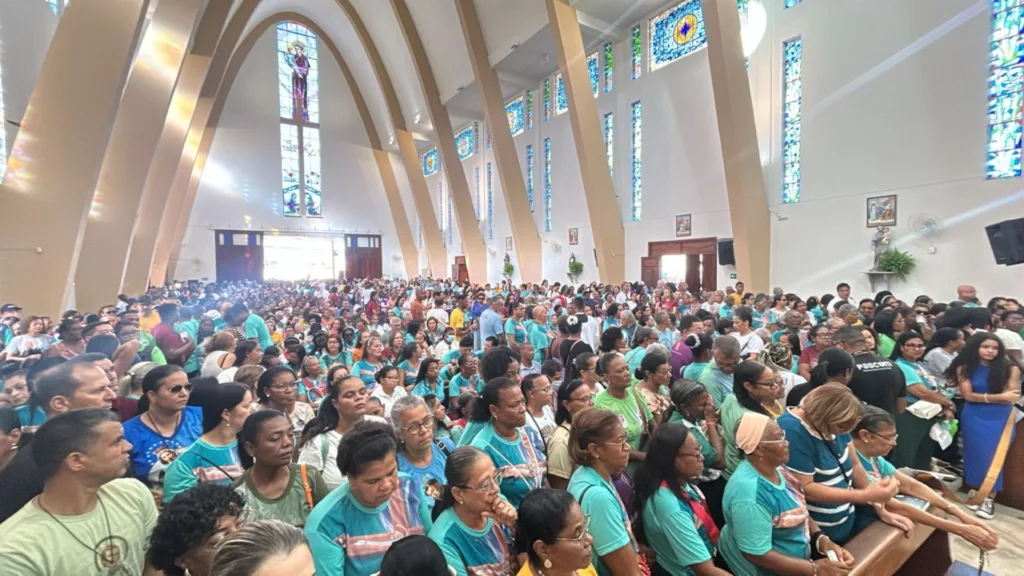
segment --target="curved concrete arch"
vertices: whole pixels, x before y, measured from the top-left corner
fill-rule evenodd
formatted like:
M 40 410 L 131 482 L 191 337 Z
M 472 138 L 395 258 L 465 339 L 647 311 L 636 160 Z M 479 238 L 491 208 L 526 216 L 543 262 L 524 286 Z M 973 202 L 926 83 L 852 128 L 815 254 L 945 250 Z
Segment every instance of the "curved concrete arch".
M 242 62 L 234 59 L 240 37 L 261 0 L 244 0 L 243 4 L 238 8 L 218 42 L 209 73 L 203 85 L 189 137 L 191 149 L 187 146 L 181 157 L 178 173 L 167 199 L 166 209 L 162 213 L 156 245 L 152 258 L 152 268 L 147 270 L 151 279 L 157 282 L 164 282 L 168 261 L 177 259 L 194 200 L 212 141 L 211 121 L 212 109 L 216 101 L 226 97 L 223 80 L 227 77 L 229 61 L 234 63 L 235 73 Z M 439 231 L 435 234 L 429 231 L 438 230 L 437 221 L 412 137 L 405 129 L 405 123 L 393 85 L 381 58 L 360 17 L 348 0 L 335 0 L 349 18 L 363 45 L 375 74 L 399 142 L 417 213 L 425 231 L 424 240 L 433 274 L 438 277 L 447 276 L 445 248 Z M 397 182 L 390 167 L 390 157 L 378 146 L 375 151 L 379 168 L 386 162 L 388 168 L 382 171 L 385 188 L 394 188 L 397 192 Z M 355 85 L 350 72 L 343 59 L 338 60 L 351 86 Z M 411 262 L 402 250 L 408 271 Z

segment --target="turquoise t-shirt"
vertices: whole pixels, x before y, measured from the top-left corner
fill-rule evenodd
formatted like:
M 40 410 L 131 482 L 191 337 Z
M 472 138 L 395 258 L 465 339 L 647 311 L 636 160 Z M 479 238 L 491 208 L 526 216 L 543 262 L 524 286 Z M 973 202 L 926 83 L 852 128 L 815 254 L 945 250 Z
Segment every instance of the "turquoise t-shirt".
M 733 319 L 734 315 L 734 308 L 730 306 L 722 305 L 719 309 L 718 314 L 720 318 L 724 318 Z
M 650 546 L 654 549 L 658 565 L 674 576 L 692 576 L 694 573 L 690 567 L 710 560 L 715 552 L 705 524 L 693 512 L 690 504 L 678 498 L 666 487 L 661 487 L 646 501 L 643 511 L 643 521 L 644 533 Z M 683 489 L 696 501 L 700 501 L 702 496 L 696 488 L 686 484 Z
M 869 458 L 854 449 L 866 473 L 869 482 L 875 482 L 895 475 L 897 469 L 882 456 Z M 857 505 L 855 516 L 855 532 L 858 532 L 878 518 L 873 506 L 869 505 Z
M 752 308 L 752 315 L 753 319 L 751 327 L 755 330 L 766 326 L 768 318 L 768 309 L 764 313 L 758 312 L 756 308 Z
M 853 460 L 850 434 L 843 434 L 826 441 L 806 425 L 788 409 L 776 422 L 784 432 L 789 445 L 790 453 L 786 467 L 793 472 L 813 476 L 813 482 L 833 488 L 853 490 L 847 479 L 852 477 Z M 836 543 L 845 543 L 853 534 L 855 508 L 853 503 L 821 503 L 808 501 L 808 510 L 820 529 Z
M 529 329 L 528 335 L 528 339 L 534 348 L 534 362 L 543 363 L 547 347 L 550 341 L 548 336 L 546 327 L 534 323 Z
M 254 314 L 250 314 L 246 319 L 244 323 L 244 329 L 247 338 L 256 338 L 259 343 L 260 349 L 264 350 L 274 344 L 266 325 L 265 320 Z
M 640 366 L 646 355 L 646 348 L 638 347 L 630 350 L 623 356 L 629 367 L 631 374 L 635 372 Z
M 507 440 L 497 433 L 492 422 L 486 426 L 473 438 L 471 445 L 481 449 L 489 455 L 495 467 L 503 476 L 500 488 L 502 494 L 516 509 L 529 490 L 546 487 L 547 464 L 543 439 L 534 427 L 526 426 L 518 429 L 518 438 L 514 441 Z
M 415 483 L 409 475 L 399 472 L 398 485 L 388 501 L 375 508 L 369 508 L 358 502 L 352 494 L 348 483 L 344 482 L 315 507 L 307 520 L 304 530 L 313 555 L 316 573 L 320 576 L 369 576 L 378 572 L 383 555 L 391 545 L 406 536 L 428 533 L 431 525 L 430 512 L 432 500 L 424 495 L 422 487 Z
M 589 531 L 593 539 L 592 546 L 592 563 L 599 576 L 612 576 L 612 572 L 601 558 L 627 545 L 636 553 L 637 547 L 632 531 L 630 521 L 623 504 L 614 486 L 590 467 L 582 466 L 573 471 L 567 489 L 579 503 L 583 513 L 591 518 Z
M 714 361 L 708 363 L 700 376 L 698 380 L 710 394 L 714 402 L 715 408 L 720 408 L 722 404 L 728 396 L 732 395 L 733 387 L 733 374 L 726 374 L 717 368 Z
M 424 396 L 428 394 L 432 394 L 438 397 L 439 400 L 443 402 L 446 398 L 444 385 L 439 379 L 432 382 L 428 380 L 424 380 L 417 383 L 411 391 L 412 394 L 420 396 Z
M 438 446 L 435 441 L 432 445 L 432 458 L 429 465 L 421 467 L 413 465 L 406 457 L 401 450 L 396 454 L 399 471 L 411 475 L 415 485 L 423 487 L 427 481 L 434 480 L 442 486 L 446 484 L 445 467 L 447 460 L 447 455 Z M 449 438 L 438 440 L 443 443 L 449 453 L 454 449 L 454 445 Z
M 173 328 L 177 333 L 186 332 L 190 337 L 192 341 L 198 343 L 198 323 L 194 318 L 188 321 L 176 323 Z M 183 366 L 184 372 L 189 373 L 197 371 L 201 367 L 199 363 L 204 354 L 202 349 L 197 345 Z
M 27 403 L 14 409 L 19 421 L 23 432 L 32 432 L 44 423 L 47 419 L 44 411 L 39 407 Z
M 903 373 L 905 377 L 907 390 L 906 396 L 907 404 L 910 405 L 916 403 L 919 399 L 910 392 L 909 388 L 916 384 L 922 384 L 928 389 L 934 391 L 936 388 L 935 384 L 931 379 L 926 370 L 919 370 L 919 366 L 915 363 L 912 363 L 902 358 L 898 358 L 894 363 Z
M 773 550 L 789 556 L 806 559 L 810 558 L 809 534 L 806 509 L 802 493 L 796 487 L 795 478 L 789 483 L 781 468 L 777 469 L 779 484 L 773 484 L 759 474 L 747 460 L 743 460 L 736 469 L 726 486 L 722 505 L 726 523 L 721 532 L 719 540 L 719 549 L 735 576 L 771 576 L 770 572 L 760 570 L 745 557 L 744 553 L 760 556 Z
M 458 347 L 456 347 L 445 354 L 442 358 L 442 362 L 447 365 L 454 361 L 457 361 L 460 356 L 461 356 L 461 352 Z
M 382 362 L 375 365 L 363 360 L 361 360 L 353 365 L 351 372 L 351 374 L 360 378 L 368 388 L 372 388 L 376 386 L 375 374 L 386 365 Z
M 682 378 L 695 381 L 699 381 L 703 371 L 707 368 L 708 364 L 707 362 L 694 362 L 685 367 L 682 374 Z
M 459 520 L 453 508 L 449 508 L 440 514 L 427 535 L 440 547 L 450 568 L 454 570 L 457 576 L 503 575 L 512 574 L 510 543 L 514 540 L 511 533 L 498 523 L 488 517 L 485 527 L 480 530 L 473 530 Z
M 403 386 L 414 386 L 419 369 L 419 367 L 412 368 L 407 361 L 403 361 L 396 367 L 404 372 Z
M 237 440 L 226 446 L 214 446 L 199 438 L 168 467 L 164 480 L 163 502 L 170 502 L 176 496 L 201 483 L 214 483 L 227 486 L 244 474 L 238 455 Z
M 319 358 L 323 370 L 327 371 L 333 364 L 338 363 L 348 366 L 352 365 L 351 358 L 351 354 L 343 351 L 338 354 L 331 356 L 328 352 L 324 352 Z
M 683 424 L 694 436 L 697 440 L 703 457 L 705 462 L 705 473 L 709 467 L 717 458 L 719 454 L 710 442 L 699 424 L 692 423 L 684 419 L 679 411 L 675 410 L 669 419 L 669 423 L 676 422 Z
M 515 343 L 522 344 L 526 342 L 527 337 L 527 333 L 526 329 L 521 321 L 517 321 L 513 318 L 508 318 L 505 323 L 504 327 L 504 331 L 506 335 L 510 333 L 514 334 Z
M 467 388 L 478 393 L 482 391 L 485 384 L 478 374 L 474 374 L 468 379 L 464 378 L 461 372 L 450 379 L 448 387 L 448 396 L 454 398 L 458 397 L 462 393 L 460 388 Z

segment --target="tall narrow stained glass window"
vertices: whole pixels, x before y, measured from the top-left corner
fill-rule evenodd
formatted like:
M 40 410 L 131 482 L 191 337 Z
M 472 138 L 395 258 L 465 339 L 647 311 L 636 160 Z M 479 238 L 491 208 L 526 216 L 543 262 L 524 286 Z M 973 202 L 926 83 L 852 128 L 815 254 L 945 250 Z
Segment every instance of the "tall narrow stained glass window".
M 600 64 L 600 56 L 598 51 L 596 51 L 587 56 L 588 75 L 590 80 L 591 88 L 595 98 L 599 96 L 601 83 Z
M 449 247 L 453 242 L 453 212 L 451 190 L 449 189 L 446 196 L 447 212 L 447 229 L 448 241 Z
M 556 89 L 555 90 L 555 115 L 560 115 L 568 110 L 567 96 L 566 95 L 564 81 L 561 73 L 558 73 L 555 80 Z
M 428 177 L 437 173 L 439 169 L 439 154 L 436 147 L 432 147 L 425 152 L 421 157 L 422 168 L 424 176 Z
M 551 79 L 549 78 L 544 80 L 543 91 L 543 97 L 544 119 L 545 121 L 550 120 L 551 112 Z
M 790 8 L 795 6 L 802 2 L 802 0 L 784 0 L 784 7 L 786 8 Z M 998 4 L 998 2 L 1000 0 L 996 0 Z
M 614 48 L 612 43 L 606 43 L 604 46 L 604 92 L 607 93 L 611 92 L 613 87 L 614 59 Z
M 323 217 L 322 196 L 321 147 L 319 131 L 318 72 L 318 48 L 316 36 L 302 25 L 292 22 L 280 22 L 277 27 L 279 94 L 279 109 L 281 128 L 282 203 L 284 216 Z
M 706 30 L 700 0 L 687 0 L 650 19 L 649 26 L 650 33 L 649 66 L 651 71 L 657 70 L 689 54 L 706 46 Z
M 532 144 L 526 146 L 526 183 L 529 205 L 531 213 L 535 211 L 534 194 L 534 148 Z
M 524 103 L 526 119 L 526 129 L 532 129 L 534 116 L 533 105 L 533 90 L 528 90 L 525 94 L 525 105 Z
M 438 181 L 438 213 L 439 231 L 442 233 L 442 239 L 446 228 L 446 223 L 445 221 L 446 215 L 444 183 L 443 179 Z
M 475 137 L 476 131 L 475 122 L 455 134 L 456 147 L 460 160 L 464 160 L 473 155 L 476 151 Z
M 1022 105 L 1024 85 L 1024 67 L 1021 63 L 1024 50 L 1024 38 L 1021 34 L 1022 12 L 1019 0 L 993 2 L 991 47 L 989 59 L 988 120 L 989 134 L 987 148 L 986 179 L 996 179 L 1022 176 L 1022 150 Z
M 632 79 L 636 80 L 642 76 L 642 65 L 643 45 L 641 29 L 639 26 L 633 27 L 631 38 L 631 52 L 632 74 Z
M 525 120 L 524 95 L 521 94 L 505 104 L 505 110 L 509 125 L 509 128 L 513 137 L 520 135 L 525 129 Z
M 488 162 L 486 166 L 486 188 L 487 216 L 487 233 L 488 239 L 493 239 L 493 188 L 492 167 L 492 163 Z
M 475 213 L 477 221 L 480 222 L 481 218 L 481 170 L 479 166 L 474 167 L 475 199 Z
M 783 81 L 784 91 L 782 124 L 783 130 L 783 178 L 782 199 L 783 203 L 794 203 L 799 202 L 801 181 L 802 61 L 802 38 L 798 37 L 783 43 Z M 1018 129 L 1017 135 L 1018 155 L 1019 153 L 1020 133 Z
M 638 222 L 641 218 L 642 198 L 642 105 L 638 100 L 631 105 L 631 211 L 631 219 Z
M 604 138 L 605 142 L 606 154 L 610 175 L 614 178 L 614 113 L 606 113 L 603 118 Z
M 552 232 L 552 171 L 551 160 L 552 156 L 551 145 L 551 137 L 544 139 L 543 146 L 544 178 L 543 182 L 544 186 L 545 222 L 545 232 Z

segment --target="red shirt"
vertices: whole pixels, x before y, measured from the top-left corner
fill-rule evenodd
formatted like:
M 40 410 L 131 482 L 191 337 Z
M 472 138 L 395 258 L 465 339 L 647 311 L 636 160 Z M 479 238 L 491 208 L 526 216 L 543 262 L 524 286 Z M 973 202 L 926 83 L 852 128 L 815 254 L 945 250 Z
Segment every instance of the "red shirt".
M 182 359 L 172 356 L 173 351 L 178 349 L 184 346 L 184 342 L 172 326 L 162 323 L 160 323 L 152 329 L 151 334 L 156 342 L 157 346 L 163 351 L 169 363 L 178 365 L 182 365 Z

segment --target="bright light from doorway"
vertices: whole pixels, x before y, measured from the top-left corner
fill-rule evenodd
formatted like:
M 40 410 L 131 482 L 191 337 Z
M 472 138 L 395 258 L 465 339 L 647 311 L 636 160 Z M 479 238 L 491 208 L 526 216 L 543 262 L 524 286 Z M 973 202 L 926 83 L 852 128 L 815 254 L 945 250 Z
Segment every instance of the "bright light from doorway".
M 270 280 L 280 280 L 291 281 L 336 279 L 345 272 L 345 256 L 344 237 L 276 235 L 266 234 L 264 238 L 264 278 Z
M 661 280 L 669 281 L 678 283 L 679 282 L 685 281 L 686 275 L 687 256 L 685 254 L 661 255 L 660 265 L 661 275 Z

